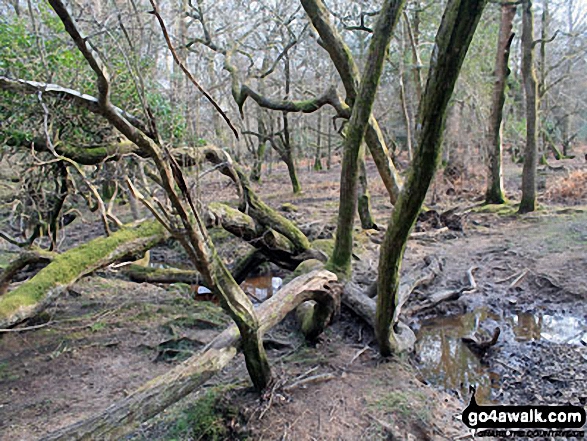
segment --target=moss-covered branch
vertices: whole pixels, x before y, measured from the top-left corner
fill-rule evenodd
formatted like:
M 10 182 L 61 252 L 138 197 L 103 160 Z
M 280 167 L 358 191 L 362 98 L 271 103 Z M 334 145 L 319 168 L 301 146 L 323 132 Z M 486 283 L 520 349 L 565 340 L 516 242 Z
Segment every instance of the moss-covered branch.
M 247 98 L 251 98 L 261 107 L 272 110 L 294 113 L 312 113 L 318 110 L 325 105 L 331 105 L 337 112 L 339 116 L 348 118 L 350 114 L 349 107 L 339 97 L 335 87 L 331 86 L 320 96 L 316 98 L 298 101 L 284 100 L 276 100 L 261 95 L 246 85 L 241 85 L 240 89 L 234 97 L 242 116 L 243 114 L 243 108 Z
M 146 251 L 158 243 L 168 238 L 169 234 L 161 225 L 154 221 L 145 221 L 139 225 L 135 227 L 128 226 L 114 233 L 109 237 L 101 237 L 65 252 L 54 257 L 51 263 L 40 271 L 33 277 L 15 289 L 0 297 L 0 328 L 5 328 L 13 326 L 24 320 L 33 316 L 43 309 L 65 290 L 82 277 L 98 269 L 127 256 Z

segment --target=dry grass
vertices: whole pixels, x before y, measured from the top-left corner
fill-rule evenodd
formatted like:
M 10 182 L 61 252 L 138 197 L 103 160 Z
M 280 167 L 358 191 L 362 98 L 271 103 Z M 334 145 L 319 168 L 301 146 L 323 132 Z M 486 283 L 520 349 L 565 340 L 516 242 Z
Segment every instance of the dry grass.
M 577 170 L 572 172 L 567 176 L 559 178 L 550 185 L 544 195 L 544 199 L 550 202 L 559 203 L 563 203 L 569 205 L 576 205 L 585 203 L 587 200 L 587 170 Z

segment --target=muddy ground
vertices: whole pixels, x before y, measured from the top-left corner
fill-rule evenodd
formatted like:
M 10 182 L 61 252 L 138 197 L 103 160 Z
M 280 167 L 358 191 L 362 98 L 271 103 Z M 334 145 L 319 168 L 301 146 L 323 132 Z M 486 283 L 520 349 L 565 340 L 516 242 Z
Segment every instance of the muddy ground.
M 132 434 L 132 440 L 203 439 L 329 440 L 386 439 L 466 439 L 469 430 L 457 419 L 468 401 L 468 385 L 477 385 L 479 403 L 539 404 L 587 404 L 587 200 L 573 194 L 563 200 L 543 191 L 543 208 L 533 215 L 515 216 L 515 207 L 478 207 L 482 180 L 474 175 L 450 181 L 440 175 L 427 203 L 439 212 L 458 207 L 464 231 L 446 231 L 422 224 L 408 246 L 404 268 L 408 271 L 421 265 L 427 256 L 436 256 L 442 261 L 442 271 L 432 284 L 415 292 L 408 307 L 416 307 L 434 292 L 467 286 L 471 273 L 477 289 L 408 318 L 419 337 L 415 354 L 384 360 L 379 357 L 371 330 L 347 309 L 314 347 L 303 342 L 292 317 L 270 332 L 267 347 L 278 382 L 275 389 L 261 400 L 252 391 L 240 357 L 201 390 L 189 396 Z M 32 331 L 0 333 L 0 440 L 33 440 L 102 409 L 150 379 L 173 367 L 212 339 L 229 321 L 212 302 L 198 301 L 193 287 L 180 284 L 161 286 L 131 283 L 112 270 L 103 270 L 83 280 L 53 304 L 41 318 L 27 325 L 44 325 Z M 284 169 L 275 169 L 258 190 L 275 209 L 287 202 L 298 208 L 286 214 L 319 236 L 328 236 L 335 226 L 339 166 L 329 171 L 311 172 L 302 167 L 303 195 L 291 196 Z M 201 187 L 202 199 L 234 199 L 234 192 L 225 180 L 210 173 Z M 462 336 L 491 334 L 497 326 L 502 331 L 498 343 L 482 356 L 476 355 L 460 340 Z M 371 163 L 373 205 L 379 225 L 385 226 L 391 209 Z M 383 232 L 361 233 L 363 268 L 376 269 L 376 254 Z M 70 225 L 65 247 L 99 233 L 98 223 L 90 219 Z M 570 171 L 586 171 L 582 163 L 567 163 L 567 172 L 545 170 L 546 188 L 562 188 Z M 185 261 L 175 244 L 152 252 L 153 263 L 176 265 Z M 220 252 L 230 260 L 247 246 L 219 233 Z M 515 198 L 520 167 L 508 164 L 508 191 Z M 268 277 L 249 282 L 258 284 L 286 274 L 271 269 Z M 12 250 L 3 245 L 2 261 L 8 260 Z

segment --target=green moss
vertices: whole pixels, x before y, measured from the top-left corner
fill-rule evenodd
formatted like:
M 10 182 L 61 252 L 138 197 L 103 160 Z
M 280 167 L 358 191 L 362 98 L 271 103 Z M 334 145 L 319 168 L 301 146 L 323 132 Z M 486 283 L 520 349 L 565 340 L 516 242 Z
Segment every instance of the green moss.
M 230 319 L 220 307 L 210 302 L 197 302 L 195 310 L 190 310 L 188 315 L 175 318 L 166 324 L 166 326 L 174 325 L 186 328 L 208 329 L 216 327 L 219 328 L 224 328 L 230 323 Z
M 19 376 L 11 371 L 7 362 L 2 362 L 4 363 L 0 363 L 0 381 L 4 382 L 5 381 L 13 381 L 18 380 Z
M 394 413 L 398 413 L 404 417 L 408 417 L 412 410 L 410 404 L 410 400 L 406 394 L 400 391 L 391 391 L 374 400 L 370 405 L 374 409 L 388 413 L 392 412 Z
M 0 319 L 8 317 L 22 307 L 32 306 L 42 300 L 50 290 L 69 284 L 81 275 L 89 273 L 95 269 L 97 263 L 106 258 L 115 251 L 118 246 L 137 238 L 145 238 L 159 236 L 164 232 L 163 227 L 155 221 L 147 221 L 135 228 L 124 228 L 106 238 L 100 237 L 57 256 L 48 266 L 44 268 L 31 279 L 14 290 L 3 296 L 0 300 Z
M 471 210 L 472 212 L 477 213 L 491 213 L 496 214 L 500 216 L 512 216 L 516 215 L 517 211 L 517 206 L 508 202 L 502 204 L 487 204 L 476 207 Z
M 11 261 L 15 259 L 18 255 L 17 253 L 9 252 L 0 252 L 0 269 L 4 269 Z
M 305 261 L 301 262 L 290 277 L 287 277 L 283 282 L 286 283 L 301 275 L 308 273 L 314 270 L 322 268 L 324 265 L 324 263 L 316 259 L 309 259 Z
M 280 210 L 286 212 L 295 212 L 299 211 L 299 208 L 295 205 L 291 203 L 284 203 L 280 206 Z
M 194 439 L 210 441 L 221 441 L 229 438 L 229 434 L 227 426 L 225 422 L 230 417 L 234 418 L 238 414 L 238 410 L 228 407 L 222 405 L 221 401 L 223 389 L 219 388 L 213 388 L 205 393 L 205 394 L 182 413 L 177 420 L 173 429 L 168 433 L 169 439 Z
M 317 239 L 312 242 L 312 248 L 322 251 L 329 257 L 331 257 L 334 249 L 334 239 Z

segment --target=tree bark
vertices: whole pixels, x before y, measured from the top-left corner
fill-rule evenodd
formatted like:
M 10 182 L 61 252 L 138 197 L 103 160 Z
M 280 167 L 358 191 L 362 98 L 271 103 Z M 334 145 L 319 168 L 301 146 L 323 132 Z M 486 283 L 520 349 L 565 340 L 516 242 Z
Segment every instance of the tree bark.
M 328 264 L 336 273 L 350 274 L 353 237 L 353 228 L 357 203 L 357 183 L 359 151 L 366 129 L 367 124 L 372 117 L 371 112 L 384 63 L 393 31 L 403 8 L 404 0 L 387 0 L 380 11 L 369 48 L 367 59 L 359 91 L 354 101 L 345 139 L 341 173 L 339 210 L 334 252 Z
M 425 92 L 420 103 L 418 143 L 407 181 L 395 207 L 380 250 L 380 258 L 378 272 L 378 290 L 376 324 L 375 330 L 382 356 L 388 356 L 400 347 L 394 330 L 398 300 L 399 277 L 402 259 L 410 232 L 417 218 L 440 159 L 443 131 L 448 103 L 450 99 L 464 59 L 487 0 L 449 0 L 447 4 L 437 36 Z
M 495 76 L 487 141 L 490 162 L 488 172 L 488 182 L 485 199 L 486 204 L 503 204 L 505 201 L 502 166 L 502 131 L 503 109 L 505 102 L 505 91 L 507 78 L 510 72 L 508 65 L 511 44 L 514 36 L 512 32 L 514 18 L 516 13 L 517 5 L 513 3 L 503 3 L 501 7 L 501 18 L 494 75 Z
M 523 21 L 522 42 L 522 74 L 526 99 L 526 143 L 524 153 L 524 159 L 522 175 L 522 197 L 519 209 L 520 214 L 531 212 L 536 209 L 536 179 L 537 157 L 537 130 L 538 94 L 536 73 L 534 67 L 534 22 L 532 4 L 532 0 L 524 0 L 522 5 L 523 11 L 522 17 Z
M 52 433 L 43 439 L 47 441 L 68 440 L 108 440 L 121 439 L 132 431 L 141 423 L 158 414 L 202 385 L 221 369 L 226 366 L 239 351 L 239 330 L 234 325 L 224 331 L 203 349 L 181 364 L 168 372 L 148 382 L 125 398 L 113 404 L 104 410 L 91 417 Z M 256 309 L 261 324 L 259 330 L 261 336 L 281 321 L 291 311 L 305 301 L 314 300 L 324 308 L 333 311 L 337 302 L 330 287 L 337 280 L 335 275 L 323 270 L 308 273 L 293 280 Z
M 373 217 L 371 210 L 371 200 L 368 187 L 367 174 L 365 159 L 364 144 L 361 148 L 359 163 L 358 179 L 359 183 L 358 200 L 358 212 L 362 228 L 366 230 L 369 229 L 379 229 Z
M 122 116 L 118 109 L 112 106 L 110 78 L 107 70 L 93 48 L 81 34 L 75 21 L 61 0 L 50 0 L 50 4 L 61 20 L 66 30 L 89 65 L 96 75 L 98 94 L 98 113 L 105 117 L 117 129 L 152 158 L 158 170 L 163 187 L 179 219 L 179 223 L 184 228 L 181 232 L 167 224 L 167 229 L 173 232 L 186 251 L 195 266 L 220 300 L 223 307 L 236 323 L 242 337 L 243 350 L 248 371 L 256 388 L 261 391 L 269 384 L 271 377 L 270 366 L 259 335 L 259 324 L 252 303 L 232 277 L 219 256 L 202 222 L 201 215 L 195 207 L 178 164 L 167 149 L 154 142 L 145 132 L 138 129 Z M 164 35 L 176 62 L 180 63 L 173 48 L 156 3 L 152 0 L 153 13 L 159 21 Z

